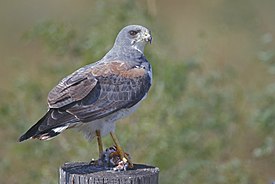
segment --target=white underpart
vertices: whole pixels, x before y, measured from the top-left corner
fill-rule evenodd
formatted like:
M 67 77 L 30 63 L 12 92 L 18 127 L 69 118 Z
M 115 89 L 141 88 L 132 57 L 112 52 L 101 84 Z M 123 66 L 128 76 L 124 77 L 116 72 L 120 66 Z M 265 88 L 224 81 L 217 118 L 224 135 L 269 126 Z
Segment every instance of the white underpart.
M 42 135 L 39 139 L 45 141 L 46 140 L 50 140 L 54 138 L 55 137 L 46 136 Z
M 66 126 L 58 127 L 51 130 L 55 132 L 57 133 L 61 133 L 62 132 L 70 126 L 68 125 L 64 125 Z M 54 136 L 52 137 L 48 136 L 50 135 L 45 134 L 43 135 L 42 135 L 38 138 L 41 140 L 50 140 L 54 138 Z
M 66 126 L 64 126 L 53 129 L 54 132 L 59 133 L 60 133 L 69 127 L 67 124 Z
M 138 48 L 138 44 L 134 44 L 136 45 L 133 45 L 133 48 L 137 50 L 141 53 L 143 54 L 144 48 L 142 50 L 139 46 Z
M 132 47 L 137 50 L 141 53 L 143 54 L 146 43 L 143 39 L 139 37 L 138 39 L 132 42 Z
M 123 109 L 107 116 L 103 118 L 87 123 L 82 123 L 80 122 L 78 126 L 77 124 L 77 127 L 80 131 L 84 133 L 85 137 L 90 140 L 94 138 L 96 136 L 95 132 L 96 130 L 100 130 L 102 136 L 105 136 L 111 132 L 114 132 L 115 130 L 115 125 L 116 121 L 123 118 L 128 116 L 134 112 L 137 108 L 139 106 L 140 102 L 137 103 L 137 104 L 132 107 L 127 109 Z M 142 100 L 145 99 L 146 95 L 145 96 Z

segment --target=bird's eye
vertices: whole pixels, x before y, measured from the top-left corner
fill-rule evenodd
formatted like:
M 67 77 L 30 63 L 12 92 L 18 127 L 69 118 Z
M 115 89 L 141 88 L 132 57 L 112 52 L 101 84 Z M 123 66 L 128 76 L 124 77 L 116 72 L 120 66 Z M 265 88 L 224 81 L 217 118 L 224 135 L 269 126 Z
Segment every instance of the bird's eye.
M 131 30 L 129 33 L 131 36 L 135 36 L 138 32 L 138 31 Z

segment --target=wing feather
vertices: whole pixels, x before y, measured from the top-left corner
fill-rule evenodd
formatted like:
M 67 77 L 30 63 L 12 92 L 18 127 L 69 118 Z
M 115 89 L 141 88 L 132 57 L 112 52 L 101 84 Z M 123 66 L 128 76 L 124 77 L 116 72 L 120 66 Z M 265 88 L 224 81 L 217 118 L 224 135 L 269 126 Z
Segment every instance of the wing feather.
M 121 61 L 115 61 L 92 66 L 85 69 L 81 69 L 64 79 L 49 93 L 48 100 L 50 108 L 60 108 L 61 110 L 73 115 L 79 120 L 83 122 L 87 122 L 104 117 L 121 109 L 131 107 L 139 102 L 146 94 L 151 86 L 150 77 L 147 71 L 143 67 L 135 66 L 130 66 Z
M 58 85 L 49 92 L 48 97 L 48 103 L 50 108 L 60 108 L 65 106 L 69 104 L 82 99 L 89 94 L 91 90 L 96 86 L 97 80 L 91 73 L 82 69 L 75 72 L 71 75 L 62 80 Z
M 117 111 L 124 108 L 128 108 L 133 106 L 139 102 L 146 94 L 151 86 L 150 77 L 148 73 L 144 68 L 135 66 L 130 66 L 130 67 L 123 63 L 118 61 L 114 61 L 109 63 L 105 65 L 99 65 L 99 68 L 95 68 L 91 71 L 96 78 L 97 79 L 97 83 L 93 90 L 86 97 L 79 101 L 69 108 L 65 110 L 75 116 L 83 122 L 87 122 L 104 117 Z M 94 100 L 95 98 L 96 95 L 96 100 Z
M 121 109 L 131 107 L 138 103 L 146 94 L 151 86 L 150 75 L 147 70 L 142 67 L 126 65 L 124 62 L 115 61 L 103 64 L 99 63 L 95 65 L 89 65 L 78 70 L 69 76 L 65 78 L 54 88 L 50 92 L 48 96 L 49 110 L 44 116 L 23 135 L 20 137 L 19 141 L 23 141 L 30 138 L 37 138 L 43 140 L 49 139 L 57 135 L 67 128 L 73 127 L 80 121 L 86 123 L 107 116 Z

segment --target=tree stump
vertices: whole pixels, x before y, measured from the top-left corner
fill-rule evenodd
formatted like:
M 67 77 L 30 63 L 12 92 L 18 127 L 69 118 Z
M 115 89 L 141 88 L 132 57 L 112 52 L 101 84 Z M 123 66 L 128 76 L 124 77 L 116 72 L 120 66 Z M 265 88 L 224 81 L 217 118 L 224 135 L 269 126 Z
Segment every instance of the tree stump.
M 126 171 L 116 171 L 101 167 L 91 164 L 83 162 L 74 162 L 70 163 L 65 163 L 60 169 L 60 179 L 59 183 L 62 184 L 158 184 L 158 179 L 159 169 L 155 167 L 139 164 L 134 164 L 134 168 Z

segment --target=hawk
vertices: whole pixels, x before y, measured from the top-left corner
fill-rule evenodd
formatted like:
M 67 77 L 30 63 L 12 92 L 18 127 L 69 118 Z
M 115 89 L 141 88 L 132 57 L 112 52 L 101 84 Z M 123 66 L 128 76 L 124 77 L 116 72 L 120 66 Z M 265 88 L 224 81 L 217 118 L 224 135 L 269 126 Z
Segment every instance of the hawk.
M 29 139 L 49 140 L 69 128 L 76 128 L 84 133 L 88 139 L 97 138 L 100 156 L 103 152 L 101 136 L 105 136 L 109 133 L 113 140 L 120 158 L 128 161 L 129 166 L 133 166 L 127 154 L 125 154 L 115 134 L 115 127 L 116 121 L 129 115 L 136 110 L 142 100 L 145 99 L 152 83 L 152 68 L 143 53 L 145 45 L 152 42 L 151 32 L 145 27 L 138 25 L 130 25 L 123 28 L 118 34 L 114 44 L 110 51 L 100 60 L 94 63 L 85 66 L 77 70 L 59 82 L 48 94 L 48 110 L 45 115 L 24 134 L 19 138 L 19 142 Z

